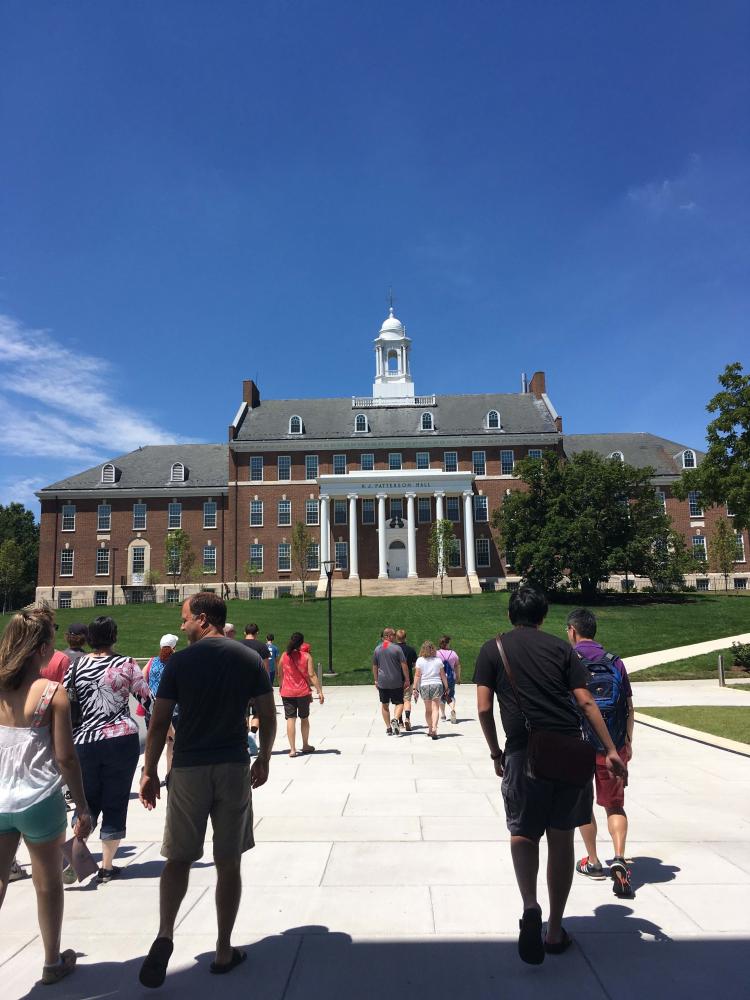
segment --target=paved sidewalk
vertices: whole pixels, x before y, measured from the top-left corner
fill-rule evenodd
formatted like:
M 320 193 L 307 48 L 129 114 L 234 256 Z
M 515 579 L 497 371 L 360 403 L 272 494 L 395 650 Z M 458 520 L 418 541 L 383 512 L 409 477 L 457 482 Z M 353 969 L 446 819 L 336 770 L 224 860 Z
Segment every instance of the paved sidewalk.
M 386 737 L 372 687 L 331 688 L 324 706 L 313 705 L 312 735 L 318 754 L 289 760 L 280 734 L 269 783 L 255 794 L 257 847 L 243 861 L 245 892 L 237 924 L 236 943 L 249 949 L 249 962 L 231 975 L 218 980 L 207 973 L 215 936 L 211 855 L 195 867 L 181 916 L 170 974 L 160 995 L 179 998 L 263 996 L 264 1000 L 378 999 L 396 992 L 432 1000 L 537 997 L 543 993 L 570 999 L 647 997 L 679 991 L 680 998 L 735 998 L 746 994 L 750 940 L 750 770 L 746 759 L 639 726 L 628 796 L 636 900 L 616 901 L 609 882 L 591 883 L 576 875 L 565 924 L 577 942 L 567 955 L 548 958 L 542 967 L 524 967 L 515 952 L 519 908 L 499 790 L 476 719 L 473 686 L 459 687 L 459 724 L 443 726 L 440 741 L 428 741 L 421 727 L 398 739 Z M 82 952 L 76 974 L 52 989 L 34 985 L 42 966 L 31 882 L 11 884 L 0 918 L 3 997 L 128 998 L 148 995 L 137 983 L 137 970 L 156 929 L 163 808 L 149 814 L 133 801 L 121 863 L 127 866 L 121 882 L 67 888 L 63 945 Z M 413 720 L 422 727 L 421 704 Z
M 745 644 L 750 643 L 750 633 L 717 639 L 624 658 L 630 674 L 646 668 L 729 648 L 735 642 Z

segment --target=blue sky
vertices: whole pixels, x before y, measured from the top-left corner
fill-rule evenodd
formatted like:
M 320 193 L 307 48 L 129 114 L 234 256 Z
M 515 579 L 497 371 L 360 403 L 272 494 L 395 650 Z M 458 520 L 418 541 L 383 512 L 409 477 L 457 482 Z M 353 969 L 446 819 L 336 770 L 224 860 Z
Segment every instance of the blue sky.
M 549 393 L 568 431 L 649 431 L 700 447 L 718 371 L 734 359 L 748 366 L 750 279 L 750 9 L 746 2 L 545 2 L 284 0 L 102 3 L 5 0 L 0 47 L 0 502 L 33 502 L 33 489 L 144 443 L 223 440 L 239 401 L 242 378 L 255 377 L 265 398 L 369 394 L 373 375 L 372 340 L 386 314 L 389 285 L 412 340 L 416 392 L 517 392 L 521 371 L 546 370 Z

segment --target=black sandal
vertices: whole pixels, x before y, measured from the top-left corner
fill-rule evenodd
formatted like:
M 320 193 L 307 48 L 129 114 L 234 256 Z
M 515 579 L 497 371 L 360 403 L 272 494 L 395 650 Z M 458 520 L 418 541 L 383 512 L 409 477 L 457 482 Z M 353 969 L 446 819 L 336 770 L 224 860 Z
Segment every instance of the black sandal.
M 520 958 L 528 964 L 540 964 L 544 961 L 545 953 L 545 948 L 542 938 L 542 917 L 540 908 L 525 909 L 522 918 L 519 922 L 520 933 L 518 941 L 518 950 Z
M 148 954 L 144 960 L 139 975 L 139 980 L 144 987 L 157 988 L 163 984 L 166 977 L 167 966 L 173 950 L 173 941 L 165 937 L 157 937 L 152 944 Z
M 226 974 L 230 972 L 245 961 L 247 957 L 247 953 L 233 947 L 231 960 L 227 963 L 220 964 L 214 961 L 210 963 L 210 972 L 213 974 Z
M 548 942 L 545 937 L 544 945 L 544 949 L 547 954 L 554 955 L 558 955 L 563 953 L 572 945 L 573 941 L 563 927 L 562 932 L 562 939 L 558 942 L 554 943 Z

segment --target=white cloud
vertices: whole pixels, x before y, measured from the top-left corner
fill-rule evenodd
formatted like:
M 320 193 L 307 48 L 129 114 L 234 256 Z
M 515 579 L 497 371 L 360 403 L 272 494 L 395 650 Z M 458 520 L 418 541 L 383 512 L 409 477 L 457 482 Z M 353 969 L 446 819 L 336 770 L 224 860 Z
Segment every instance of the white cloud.
M 160 427 L 147 416 L 128 405 L 108 362 L 104 359 L 74 351 L 58 341 L 47 331 L 27 328 L 10 316 L 0 314 L 0 361 L 3 365 L 3 377 L 0 383 L 0 454 L 69 460 L 89 464 L 143 445 L 179 442 L 186 440 Z
M 34 477 L 21 477 L 13 479 L 0 480 L 0 504 L 7 506 L 12 503 L 21 503 L 28 509 L 38 512 L 39 502 L 34 493 L 46 484 L 42 479 Z

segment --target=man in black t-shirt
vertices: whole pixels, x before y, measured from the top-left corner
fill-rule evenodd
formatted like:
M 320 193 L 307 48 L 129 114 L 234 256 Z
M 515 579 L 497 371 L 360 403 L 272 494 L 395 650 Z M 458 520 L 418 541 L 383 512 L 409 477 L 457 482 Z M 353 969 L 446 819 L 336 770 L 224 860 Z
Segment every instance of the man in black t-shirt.
M 396 630 L 395 636 L 396 644 L 400 646 L 406 663 L 409 675 L 409 686 L 404 692 L 404 710 L 403 714 L 404 722 L 404 726 L 407 731 L 411 730 L 410 716 L 411 714 L 411 687 L 413 682 L 414 672 L 414 668 L 417 658 L 417 651 L 410 645 L 406 642 L 407 634 L 405 629 L 401 628 Z
M 244 639 L 241 641 L 243 645 L 253 650 L 259 655 L 264 667 L 270 678 L 270 654 L 267 645 L 258 640 L 258 636 L 259 626 L 253 622 L 245 626 L 244 631 Z M 248 705 L 248 711 L 249 731 L 254 741 L 257 739 L 259 721 L 254 709 L 253 703 Z
M 215 960 L 210 971 L 225 974 L 244 961 L 246 954 L 231 946 L 231 936 L 241 895 L 240 863 L 242 854 L 254 846 L 251 790 L 267 782 L 270 757 L 276 730 L 276 715 L 270 680 L 257 653 L 223 635 L 227 607 L 217 595 L 204 591 L 183 602 L 181 626 L 190 644 L 187 649 L 174 654 L 165 665 L 149 728 L 139 797 L 146 808 L 153 809 L 160 794 L 157 768 L 175 705 L 180 704 L 180 724 L 176 732 L 162 853 L 167 859 L 160 880 L 160 928 L 140 971 L 140 982 L 152 988 L 162 985 L 173 947 L 174 923 L 187 889 L 191 864 L 202 856 L 208 817 L 212 818 L 214 859 L 217 872 L 216 896 L 218 931 Z M 251 767 L 247 749 L 246 706 L 252 700 L 260 723 L 260 750 Z
M 626 776 L 627 772 L 613 744 L 599 710 L 587 687 L 589 673 L 568 643 L 539 630 L 548 610 L 545 597 L 526 585 L 510 596 L 509 617 L 514 629 L 502 635 L 502 643 L 516 687 L 507 679 L 496 637 L 483 644 L 476 662 L 475 675 L 479 719 L 498 777 L 502 777 L 502 791 L 508 828 L 511 834 L 511 852 L 524 909 L 520 923 L 519 954 L 524 961 L 539 965 L 547 954 L 561 954 L 571 942 L 561 923 L 573 876 L 573 835 L 576 827 L 590 820 L 593 799 L 591 782 L 583 789 L 558 781 L 529 776 L 526 769 L 528 733 L 526 719 L 533 730 L 551 731 L 580 738 L 582 712 L 605 746 L 607 765 L 616 774 Z M 539 861 L 539 840 L 544 833 L 547 838 L 549 859 L 547 873 L 550 907 L 545 940 L 541 934 L 541 911 L 537 899 L 537 877 Z M 493 709 L 495 695 L 499 701 L 501 721 L 506 735 L 505 753 L 500 749 Z

